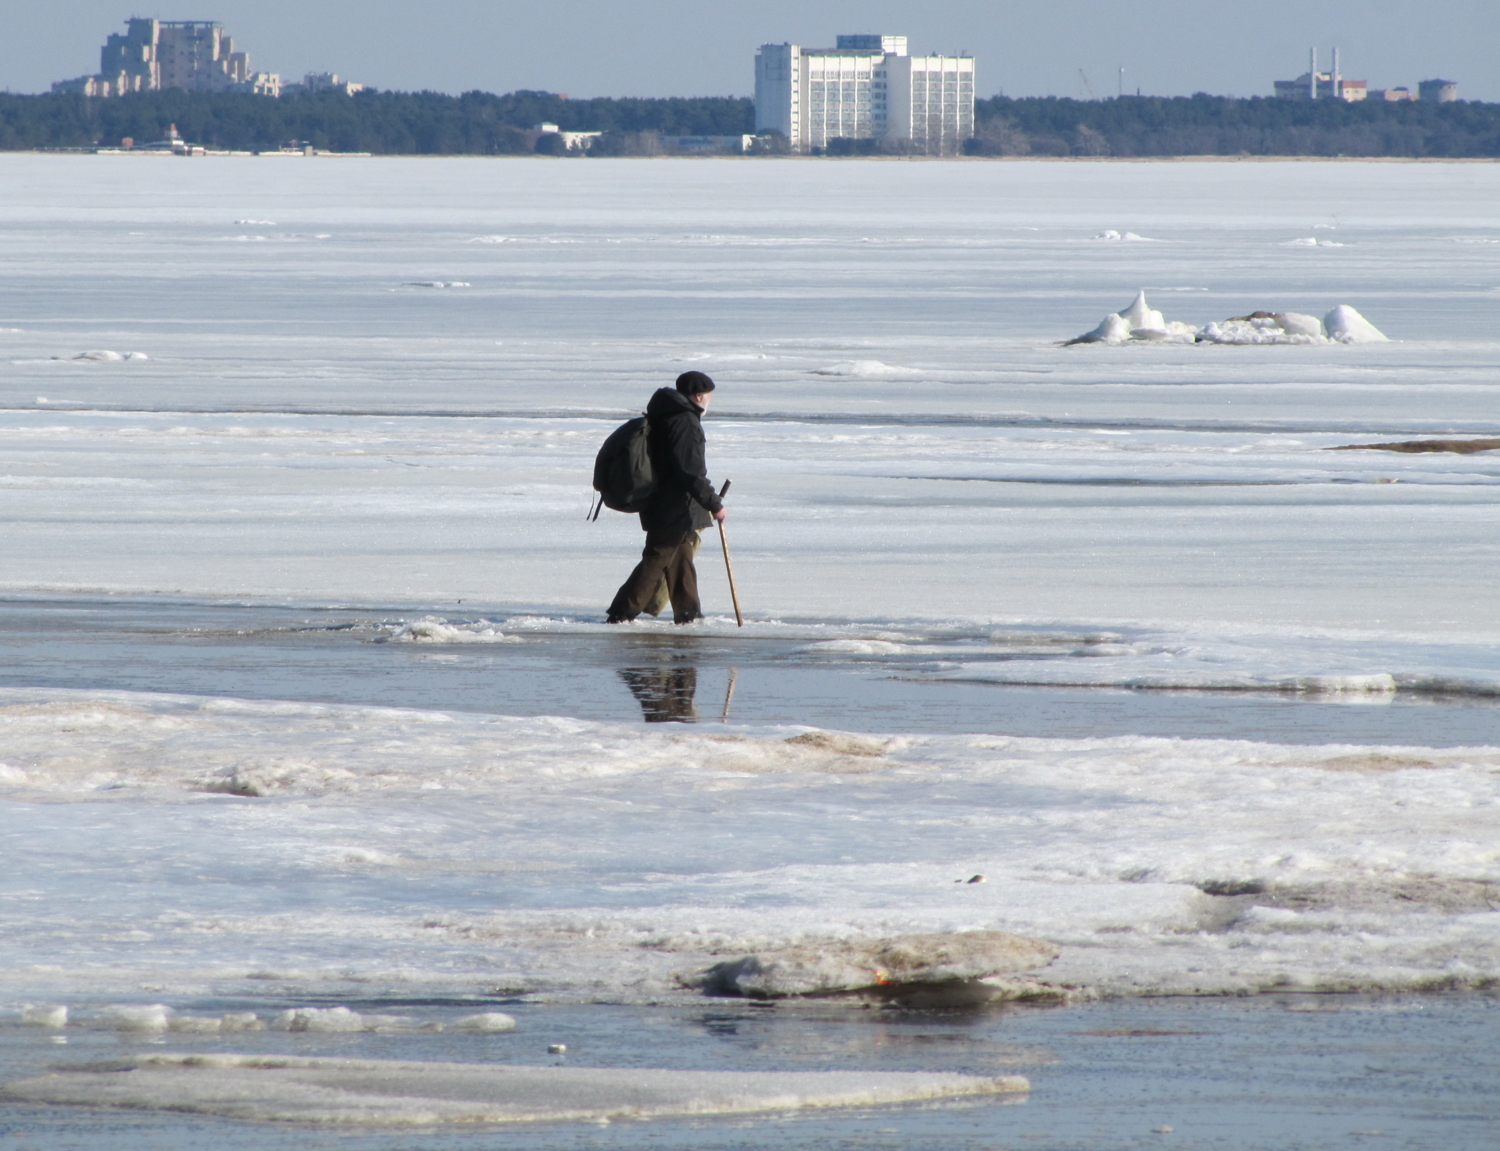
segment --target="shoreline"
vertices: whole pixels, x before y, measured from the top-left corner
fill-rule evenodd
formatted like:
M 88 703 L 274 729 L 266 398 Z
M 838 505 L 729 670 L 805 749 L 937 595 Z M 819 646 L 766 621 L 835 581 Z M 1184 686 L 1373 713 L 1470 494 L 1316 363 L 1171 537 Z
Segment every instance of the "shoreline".
M 1000 156 L 963 156 L 871 155 L 831 157 L 794 154 L 767 156 L 733 155 L 676 155 L 599 157 L 526 154 L 317 152 L 307 155 L 301 153 L 201 150 L 188 155 L 162 151 L 134 150 L 102 147 L 0 149 L 0 155 L 77 156 L 148 156 L 181 159 L 246 158 L 311 159 L 410 159 L 433 160 L 546 161 L 585 159 L 593 161 L 726 161 L 744 162 L 785 161 L 891 162 L 1042 163 L 1118 163 L 1141 164 L 1164 163 L 1387 163 L 1432 164 L 1500 164 L 1500 157 L 1326 156 L 1309 155 L 1245 155 L 1195 154 L 1156 156 L 1064 156 L 1042 155 Z

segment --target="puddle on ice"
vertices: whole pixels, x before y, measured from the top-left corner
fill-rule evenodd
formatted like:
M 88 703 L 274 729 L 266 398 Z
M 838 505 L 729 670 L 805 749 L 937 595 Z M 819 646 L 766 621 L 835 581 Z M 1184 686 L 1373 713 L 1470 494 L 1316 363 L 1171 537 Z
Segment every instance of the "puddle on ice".
M 1009 629 L 1005 631 L 820 624 L 711 628 L 687 634 L 657 623 L 605 629 L 595 618 L 520 612 L 467 616 L 329 609 L 194 605 L 162 601 L 0 600 L 0 634 L 7 651 L 0 687 L 84 688 L 456 710 L 519 716 L 564 715 L 599 721 L 691 722 L 792 723 L 855 731 L 930 733 L 976 732 L 1060 738 L 1132 735 L 1263 740 L 1284 743 L 1414 744 L 1437 747 L 1493 744 L 1500 719 L 1496 696 L 1408 692 L 1254 690 L 1254 682 L 1227 681 L 1231 690 L 1166 690 L 1146 675 L 1147 691 L 1090 679 L 1109 656 L 1133 653 L 1118 637 Z M 1136 644 L 1140 667 L 1152 669 L 1153 648 Z M 1039 667 L 1055 685 L 1021 669 Z

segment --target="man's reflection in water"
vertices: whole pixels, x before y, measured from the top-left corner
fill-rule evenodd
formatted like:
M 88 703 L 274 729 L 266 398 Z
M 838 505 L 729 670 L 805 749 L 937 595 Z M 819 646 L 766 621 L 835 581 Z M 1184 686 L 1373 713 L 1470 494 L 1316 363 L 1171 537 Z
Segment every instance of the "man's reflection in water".
M 692 666 L 659 666 L 621 669 L 619 673 L 641 706 L 645 722 L 694 722 L 699 717 L 694 701 L 697 683 L 696 668 Z

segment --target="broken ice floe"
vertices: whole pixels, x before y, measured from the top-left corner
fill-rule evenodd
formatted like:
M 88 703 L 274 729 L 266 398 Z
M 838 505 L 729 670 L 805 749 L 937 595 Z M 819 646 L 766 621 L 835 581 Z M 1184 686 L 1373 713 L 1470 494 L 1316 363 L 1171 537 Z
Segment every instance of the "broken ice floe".
M 376 642 L 398 642 L 440 644 L 477 644 L 522 642 L 519 637 L 505 634 L 483 622 L 454 625 L 433 617 L 425 618 L 405 623 L 387 635 L 378 638 Z
M 1322 240 L 1311 237 L 1306 237 L 1284 242 L 1283 246 L 1314 247 L 1325 247 L 1336 248 L 1346 246 L 1340 242 L 1329 240 Z
M 467 288 L 472 286 L 470 282 L 454 281 L 411 281 L 402 283 L 402 287 L 438 289 Z
M 0 1097 L 27 1102 L 184 1111 L 246 1120 L 373 1125 L 587 1121 L 602 1123 L 617 1118 L 783 1111 L 807 1107 L 863 1106 L 947 1097 L 1029 1091 L 1029 1082 L 1021 1076 L 979 1076 L 948 1073 L 859 1071 L 714 1071 L 642 1068 L 614 1069 L 211 1054 L 185 1055 L 162 1054 L 70 1067 L 0 1087 Z
M 282 1011 L 271 1022 L 271 1029 L 290 1032 L 339 1033 L 412 1030 L 416 1025 L 410 1017 L 378 1014 L 360 1014 L 340 1005 L 332 1008 L 298 1008 Z
M 767 998 L 861 995 L 928 1007 L 969 1005 L 997 1000 L 1023 998 L 1041 991 L 1036 985 L 1003 977 L 1048 965 L 1058 956 L 1058 948 L 1043 941 L 997 931 L 979 931 L 962 933 L 902 936 L 883 940 L 794 947 L 771 950 L 720 963 L 702 971 L 678 974 L 680 983 L 712 994 Z
M 1166 320 L 1160 311 L 1150 308 L 1142 289 L 1128 309 L 1107 315 L 1094 330 L 1064 342 L 1064 346 L 1099 343 L 1114 346 L 1130 343 L 1154 342 L 1188 344 L 1204 343 L 1237 345 L 1268 344 L 1360 344 L 1385 342 L 1389 339 L 1350 305 L 1338 305 L 1320 320 L 1315 316 L 1293 312 L 1258 311 L 1197 327 L 1186 323 Z
M 1152 242 L 1147 238 L 1130 231 L 1120 232 L 1112 229 L 1108 229 L 1093 238 L 1098 241 L 1125 242 Z

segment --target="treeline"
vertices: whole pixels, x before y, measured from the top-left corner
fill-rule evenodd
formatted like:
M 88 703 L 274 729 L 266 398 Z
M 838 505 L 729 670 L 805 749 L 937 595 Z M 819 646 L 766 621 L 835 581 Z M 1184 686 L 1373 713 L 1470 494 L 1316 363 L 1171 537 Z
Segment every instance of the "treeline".
M 264 151 L 300 141 L 322 150 L 399 154 L 518 154 L 557 149 L 559 141 L 538 136 L 534 126 L 547 121 L 566 131 L 605 132 L 590 150 L 593 155 L 658 155 L 661 135 L 734 135 L 753 132 L 754 102 L 744 97 L 572 99 L 552 93 L 520 91 L 502 95 L 380 92 L 298 94 L 280 98 L 170 90 L 102 100 L 69 94 L 0 95 L 0 150 L 113 146 L 128 137 L 139 143 L 162 139 L 174 123 L 184 139 L 213 148 Z M 998 97 L 977 101 L 975 136 L 948 146 L 976 156 L 1078 156 L 1273 155 L 1432 158 L 1500 157 L 1500 104 L 1470 103 L 1298 101 L 1269 98 L 1238 99 L 1200 95 L 1182 98 L 1128 97 L 1098 101 Z M 830 142 L 827 155 L 908 154 L 922 150 L 909 145 L 842 140 Z M 772 143 L 758 150 L 773 153 L 783 150 Z
M 1096 101 L 1050 98 L 994 98 L 976 101 L 976 133 L 963 150 L 972 155 L 1050 155 L 1134 157 L 1208 155 L 1455 158 L 1500 157 L 1500 104 L 1457 102 L 1291 100 L 1276 98 L 1237 99 L 1200 94 L 1181 98 L 1126 97 Z
M 212 148 L 265 151 L 297 140 L 322 150 L 387 154 L 520 154 L 536 150 L 536 124 L 549 121 L 565 131 L 604 131 L 616 138 L 648 133 L 675 135 L 733 135 L 753 131 L 753 100 L 734 97 L 572 100 L 557 94 L 521 91 L 500 96 L 474 91 L 457 97 L 431 92 L 403 93 L 368 90 L 349 96 L 336 92 L 294 95 L 278 98 L 236 93 L 196 93 L 168 90 L 104 99 L 68 94 L 0 95 L 0 150 L 113 146 L 128 137 L 140 143 L 162 139 L 174 123 L 183 139 Z

